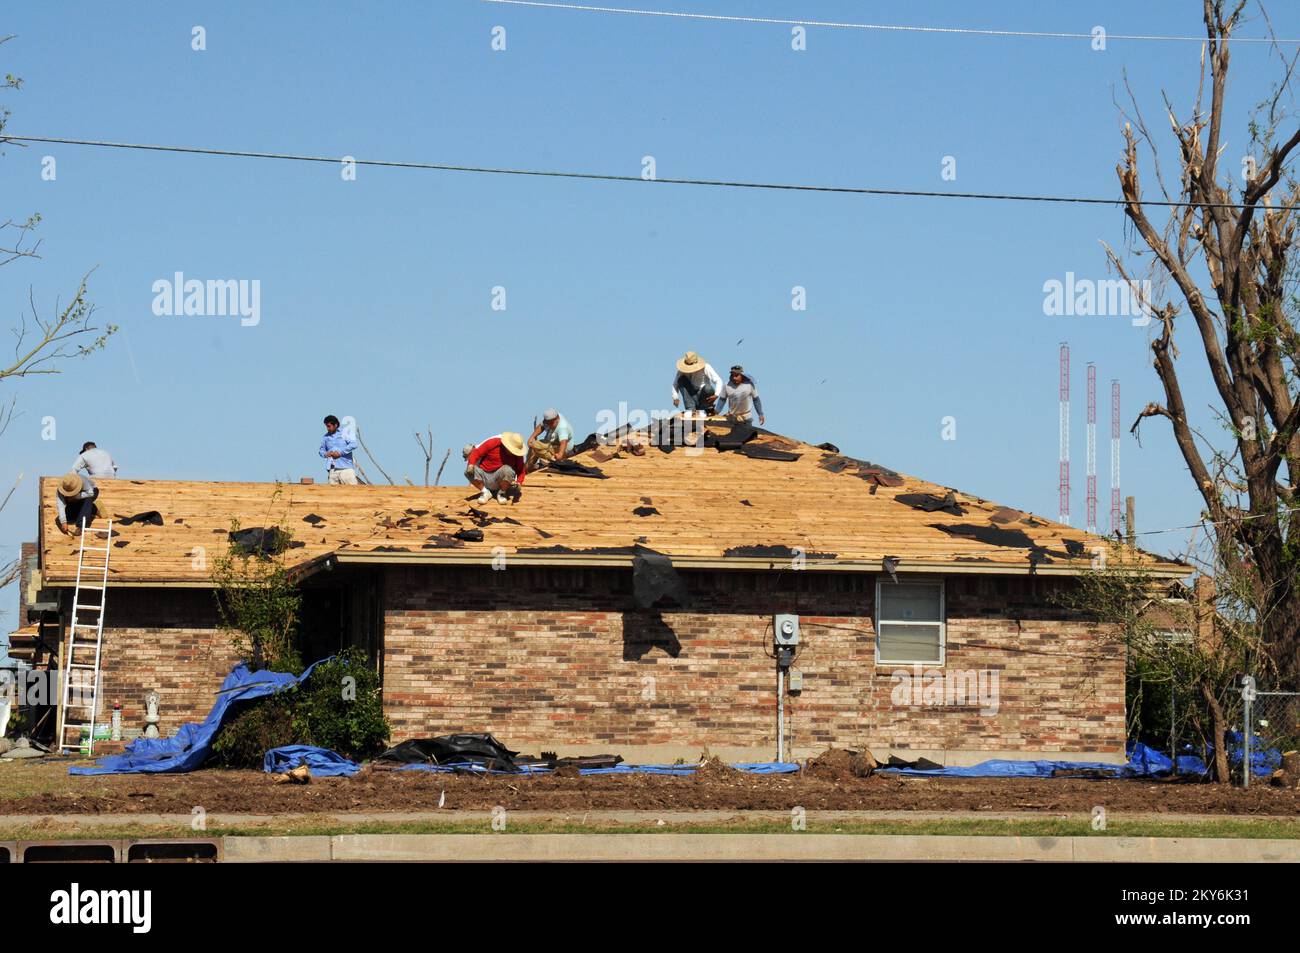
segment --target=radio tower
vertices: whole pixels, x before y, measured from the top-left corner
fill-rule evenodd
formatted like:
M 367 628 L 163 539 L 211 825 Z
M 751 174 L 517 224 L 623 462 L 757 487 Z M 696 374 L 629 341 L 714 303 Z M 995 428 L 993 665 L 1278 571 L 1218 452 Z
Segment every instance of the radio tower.
M 1120 477 L 1120 384 L 1118 380 L 1112 380 L 1111 385 L 1111 476 L 1110 527 L 1112 534 L 1119 534 L 1121 530 L 1120 491 L 1121 482 Z
M 1069 524 L 1070 520 L 1069 433 L 1069 348 L 1068 343 L 1062 342 L 1060 349 L 1060 382 L 1059 389 L 1060 411 L 1060 449 L 1059 472 L 1059 522 Z
M 1096 533 L 1097 490 L 1096 483 L 1096 366 L 1090 362 L 1087 366 L 1087 403 L 1086 516 L 1086 528 L 1089 533 Z

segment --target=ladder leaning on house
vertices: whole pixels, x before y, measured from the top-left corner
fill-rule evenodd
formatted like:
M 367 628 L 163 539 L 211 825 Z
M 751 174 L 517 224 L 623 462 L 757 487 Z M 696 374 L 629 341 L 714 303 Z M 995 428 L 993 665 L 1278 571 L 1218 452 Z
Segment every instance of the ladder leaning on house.
M 79 751 L 81 744 L 81 732 L 85 730 L 89 753 L 93 754 L 96 711 L 99 699 L 101 650 L 106 603 L 109 555 L 112 547 L 112 519 L 102 528 L 89 527 L 82 521 L 77 571 L 70 622 L 61 663 L 59 753 Z M 94 592 L 98 592 L 98 603 L 82 601 Z M 88 540 L 101 540 L 103 545 L 88 545 Z M 102 564 L 92 555 L 87 562 L 87 554 L 100 554 Z M 92 614 L 88 622 L 82 617 L 83 612 Z M 74 693 L 74 674 L 77 679 Z

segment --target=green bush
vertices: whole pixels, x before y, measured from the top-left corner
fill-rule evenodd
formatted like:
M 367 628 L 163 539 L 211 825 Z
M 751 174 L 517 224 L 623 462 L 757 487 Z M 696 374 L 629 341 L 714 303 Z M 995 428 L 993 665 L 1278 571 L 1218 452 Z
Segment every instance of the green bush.
M 212 764 L 233 768 L 261 768 L 266 750 L 284 745 L 301 744 L 318 746 L 359 761 L 385 750 L 391 731 L 383 712 L 379 677 L 358 649 L 347 649 L 334 658 L 315 667 L 307 681 L 300 686 L 245 703 L 227 720 L 214 739 Z
M 306 723 L 297 710 L 301 700 L 299 691 L 291 689 L 245 703 L 237 703 L 240 710 L 229 717 L 213 741 L 212 764 L 231 768 L 261 768 L 266 750 L 285 745 L 313 743 Z
M 390 733 L 390 727 L 383 712 L 379 676 L 360 650 L 350 647 L 334 658 L 315 667 L 298 702 L 298 715 L 304 719 L 314 743 L 356 761 L 381 753 L 386 748 Z

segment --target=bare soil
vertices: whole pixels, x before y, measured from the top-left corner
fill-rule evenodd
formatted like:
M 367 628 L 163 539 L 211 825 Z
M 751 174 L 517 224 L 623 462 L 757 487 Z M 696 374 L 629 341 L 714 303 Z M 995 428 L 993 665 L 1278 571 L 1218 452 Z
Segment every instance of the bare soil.
M 322 778 L 305 785 L 275 784 L 271 776 L 257 771 L 205 770 L 186 775 L 67 777 L 67 762 L 0 768 L 0 815 L 47 814 L 128 814 L 189 813 L 197 805 L 210 812 L 253 814 L 433 811 L 445 791 L 444 809 L 486 811 L 500 805 L 508 809 L 558 812 L 596 810 L 789 810 L 792 806 L 826 810 L 983 812 L 1089 812 L 1099 804 L 1113 813 L 1300 816 L 1300 790 L 1257 784 L 1248 790 L 1192 782 L 1140 780 L 903 778 L 878 774 L 858 778 L 853 763 L 813 765 L 800 775 L 750 775 L 722 765 L 708 765 L 695 777 L 640 775 L 569 777 L 551 775 L 538 777 L 447 775 L 365 768 L 353 778 Z

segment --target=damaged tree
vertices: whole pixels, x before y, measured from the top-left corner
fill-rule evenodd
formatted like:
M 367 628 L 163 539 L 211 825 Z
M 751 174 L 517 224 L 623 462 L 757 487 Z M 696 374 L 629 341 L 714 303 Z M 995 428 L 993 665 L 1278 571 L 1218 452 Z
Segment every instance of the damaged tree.
M 1278 129 L 1291 117 L 1284 105 L 1296 60 L 1283 57 L 1284 77 L 1249 125 L 1250 156 L 1242 164 L 1246 180 L 1239 193 L 1231 179 L 1239 163 L 1225 160 L 1225 104 L 1231 35 L 1241 21 L 1245 0 L 1225 12 L 1225 0 L 1202 0 L 1206 34 L 1198 96 L 1187 117 L 1180 120 L 1167 96 L 1164 103 L 1179 150 L 1180 173 L 1176 193 L 1165 188 L 1154 141 L 1135 105 L 1124 131 L 1124 158 L 1117 168 L 1127 217 L 1154 258 L 1150 271 L 1158 286 L 1175 292 L 1162 304 L 1142 302 L 1160 324 L 1151 348 L 1165 400 L 1148 404 L 1133 425 L 1134 434 L 1145 417 L 1168 419 L 1178 447 L 1205 504 L 1204 517 L 1212 523 L 1216 574 L 1228 577 L 1259 635 L 1260 657 L 1250 660 L 1259 673 L 1293 684 L 1300 680 L 1300 536 L 1300 400 L 1296 392 L 1298 353 L 1295 238 L 1298 186 L 1288 164 L 1300 141 L 1300 128 L 1282 139 Z M 1190 424 L 1180 382 L 1175 326 L 1184 313 L 1190 315 L 1222 406 L 1216 409 L 1233 437 L 1229 450 L 1217 450 Z M 1139 142 L 1150 148 L 1163 201 L 1175 204 L 1166 222 L 1157 227 L 1143 198 L 1139 169 Z M 1138 287 L 1119 257 L 1107 249 L 1113 264 L 1133 289 Z M 1213 298 L 1201 292 L 1202 276 L 1207 274 Z

